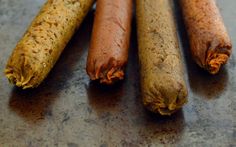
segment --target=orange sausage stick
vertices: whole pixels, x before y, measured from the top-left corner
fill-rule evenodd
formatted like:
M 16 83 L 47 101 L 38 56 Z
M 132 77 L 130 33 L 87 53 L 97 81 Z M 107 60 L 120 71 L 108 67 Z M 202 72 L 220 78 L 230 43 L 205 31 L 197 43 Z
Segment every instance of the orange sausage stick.
M 100 83 L 111 84 L 118 80 L 122 80 L 124 77 L 124 68 L 127 62 L 128 58 L 128 52 L 130 37 L 131 28 L 132 12 L 132 0 L 97 0 L 97 4 L 94 23 L 91 42 L 87 60 L 87 65 L 86 69 L 88 74 L 92 80 L 100 80 Z
M 221 66 L 225 64 L 230 56 L 232 51 L 232 46 L 231 41 L 225 27 L 221 16 L 216 4 L 215 0 L 180 0 L 184 18 L 187 29 L 190 42 L 191 50 L 194 59 L 198 65 L 206 70 L 211 74 L 215 74 L 219 71 Z

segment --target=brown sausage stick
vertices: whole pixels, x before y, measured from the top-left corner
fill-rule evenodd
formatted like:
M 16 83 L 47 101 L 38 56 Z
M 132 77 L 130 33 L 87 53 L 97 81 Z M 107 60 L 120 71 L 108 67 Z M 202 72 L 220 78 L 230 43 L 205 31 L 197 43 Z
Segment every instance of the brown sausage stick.
M 87 62 L 87 72 L 91 79 L 92 80 L 97 80 L 99 79 L 101 83 L 110 84 L 114 83 L 114 81 L 123 79 L 124 75 L 124 66 L 126 65 L 128 57 L 128 52 L 130 36 L 131 25 L 132 13 L 132 0 L 97 0 L 97 5 L 94 24 L 93 29 L 92 36 Z
M 215 0 L 181 0 L 181 4 L 183 15 L 187 29 L 190 42 L 191 50 L 192 55 L 197 64 L 201 67 L 207 70 L 212 74 L 217 74 L 221 66 L 226 63 L 231 53 L 232 47 L 230 39 L 228 35 L 222 19 L 219 11 L 216 4 Z
M 141 89 L 143 101 L 144 106 L 149 110 L 156 113 L 160 113 L 162 115 L 171 115 L 182 107 L 187 101 L 187 89 L 184 78 L 184 72 L 180 50 L 176 31 L 175 20 L 171 6 L 172 4 L 170 0 L 136 0 L 136 10 L 138 45 L 138 49 L 140 64 L 140 75 Z

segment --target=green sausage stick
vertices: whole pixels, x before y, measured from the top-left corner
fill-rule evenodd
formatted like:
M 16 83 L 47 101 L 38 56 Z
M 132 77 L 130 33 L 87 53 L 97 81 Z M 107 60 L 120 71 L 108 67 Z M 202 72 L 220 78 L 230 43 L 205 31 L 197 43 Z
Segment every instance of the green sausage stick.
M 187 90 L 184 78 L 183 69 L 182 58 L 179 49 L 175 23 L 172 10 L 171 5 L 169 0 L 136 0 L 138 37 L 139 56 L 141 71 L 141 84 L 142 94 L 144 106 L 151 111 L 163 115 L 170 115 L 183 106 L 187 101 Z
M 15 84 L 15 85 L 24 89 L 37 87 L 46 77 L 58 59 L 67 44 L 77 29 L 92 6 L 94 0 L 48 0 L 41 9 L 41 10 L 31 24 L 21 40 L 17 44 L 6 66 L 5 73 L 10 82 Z

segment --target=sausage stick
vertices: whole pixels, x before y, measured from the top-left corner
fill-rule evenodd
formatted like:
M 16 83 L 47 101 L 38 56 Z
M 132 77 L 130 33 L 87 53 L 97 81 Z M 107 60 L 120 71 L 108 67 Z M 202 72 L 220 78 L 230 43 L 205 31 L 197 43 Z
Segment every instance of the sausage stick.
M 132 0 L 97 0 L 97 5 L 94 23 L 91 42 L 87 60 L 87 72 L 91 79 L 92 80 L 100 80 L 100 83 L 111 84 L 118 80 L 122 80 L 124 76 L 124 68 L 127 62 L 131 28 L 132 10 Z
M 139 57 L 141 70 L 140 72 L 141 76 L 141 87 L 144 106 L 150 110 L 156 113 L 160 113 L 162 115 L 170 115 L 183 106 L 187 101 L 187 92 L 186 85 L 184 79 L 182 59 L 179 48 L 177 39 L 175 22 L 173 16 L 173 12 L 171 8 L 170 0 L 136 0 L 136 5 L 138 36 Z
M 201 67 L 207 70 L 210 74 L 215 74 L 219 71 L 221 66 L 226 63 L 231 53 L 232 47 L 230 39 L 228 35 L 221 16 L 216 4 L 215 0 L 180 0 L 182 9 L 183 15 L 187 29 L 190 42 L 191 50 L 192 55 L 197 64 Z
M 9 81 L 24 89 L 37 87 L 45 78 L 48 74 L 58 59 L 63 50 L 68 42 L 71 38 L 74 33 L 79 26 L 92 5 L 94 0 L 48 0 L 44 5 L 39 13 L 33 21 L 26 32 L 23 37 L 18 43 L 15 48 L 6 66 L 5 73 Z

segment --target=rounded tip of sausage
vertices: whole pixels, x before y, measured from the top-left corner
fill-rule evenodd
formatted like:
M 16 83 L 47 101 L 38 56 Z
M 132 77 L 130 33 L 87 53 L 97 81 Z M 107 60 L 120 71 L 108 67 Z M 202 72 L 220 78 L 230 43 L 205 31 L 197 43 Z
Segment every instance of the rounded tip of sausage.
M 8 78 L 9 82 L 17 86 L 18 87 L 22 88 L 23 89 L 34 88 L 34 86 L 30 84 L 30 82 L 32 78 L 32 77 L 27 78 L 27 79 L 25 78 L 21 75 L 20 75 L 12 70 L 6 69 L 5 72 L 6 77 Z
M 227 60 L 228 60 L 229 56 L 225 54 L 215 54 L 213 58 L 208 61 L 207 65 L 207 69 L 209 72 L 209 73 L 213 74 L 217 74 L 219 71 L 222 65 L 226 64 Z
M 231 46 L 226 46 L 226 48 L 216 49 L 216 51 L 215 52 L 209 51 L 208 52 L 206 60 L 206 69 L 210 74 L 214 74 L 213 75 L 218 73 L 221 67 L 222 66 L 227 63 L 228 60 L 231 53 Z
M 17 66 L 17 67 L 10 62 L 7 66 L 4 72 L 10 83 L 11 83 L 23 89 L 34 88 L 38 86 L 39 84 L 34 81 L 36 80 L 32 70 L 31 69 L 30 65 L 25 59 L 18 65 Z M 21 68 L 18 68 L 19 67 Z
M 224 54 L 219 54 L 221 55 L 216 55 L 218 56 L 212 59 L 207 63 L 208 65 L 207 64 L 207 68 L 209 72 L 209 73 L 213 74 L 217 74 L 219 71 L 222 65 L 223 65 L 227 62 L 228 58 L 228 56 Z
M 121 69 L 111 68 L 113 69 L 107 70 L 109 71 L 100 72 L 100 69 L 98 72 L 97 70 L 95 74 L 90 72 L 88 72 L 88 76 L 89 75 L 91 80 L 99 80 L 101 84 L 105 84 L 109 85 L 113 84 L 117 81 L 125 79 L 124 78 L 124 71 Z
M 179 89 L 176 89 L 172 91 L 168 91 L 173 93 L 171 95 L 173 96 L 171 97 L 172 98 L 164 96 L 165 94 L 159 91 L 156 91 L 156 93 L 153 93 L 154 91 L 151 92 L 154 94 L 145 94 L 144 97 L 145 97 L 143 100 L 144 105 L 149 111 L 163 115 L 171 115 L 180 109 L 183 105 L 187 103 L 187 92 L 186 87 L 182 86 L 180 86 Z
M 109 85 L 113 84 L 118 81 L 124 79 L 124 68 L 126 64 L 125 62 L 117 60 L 118 59 L 111 58 L 110 59 L 104 60 L 95 60 L 95 62 L 88 60 L 87 63 L 86 69 L 87 73 L 89 76 L 91 80 L 99 80 L 101 84 L 105 84 Z
M 107 73 L 107 74 L 101 77 L 100 78 L 100 83 L 105 84 L 109 84 L 107 85 L 115 83 L 116 81 L 123 80 L 124 78 L 124 74 L 123 70 L 118 70 L 114 72 L 111 70 Z

